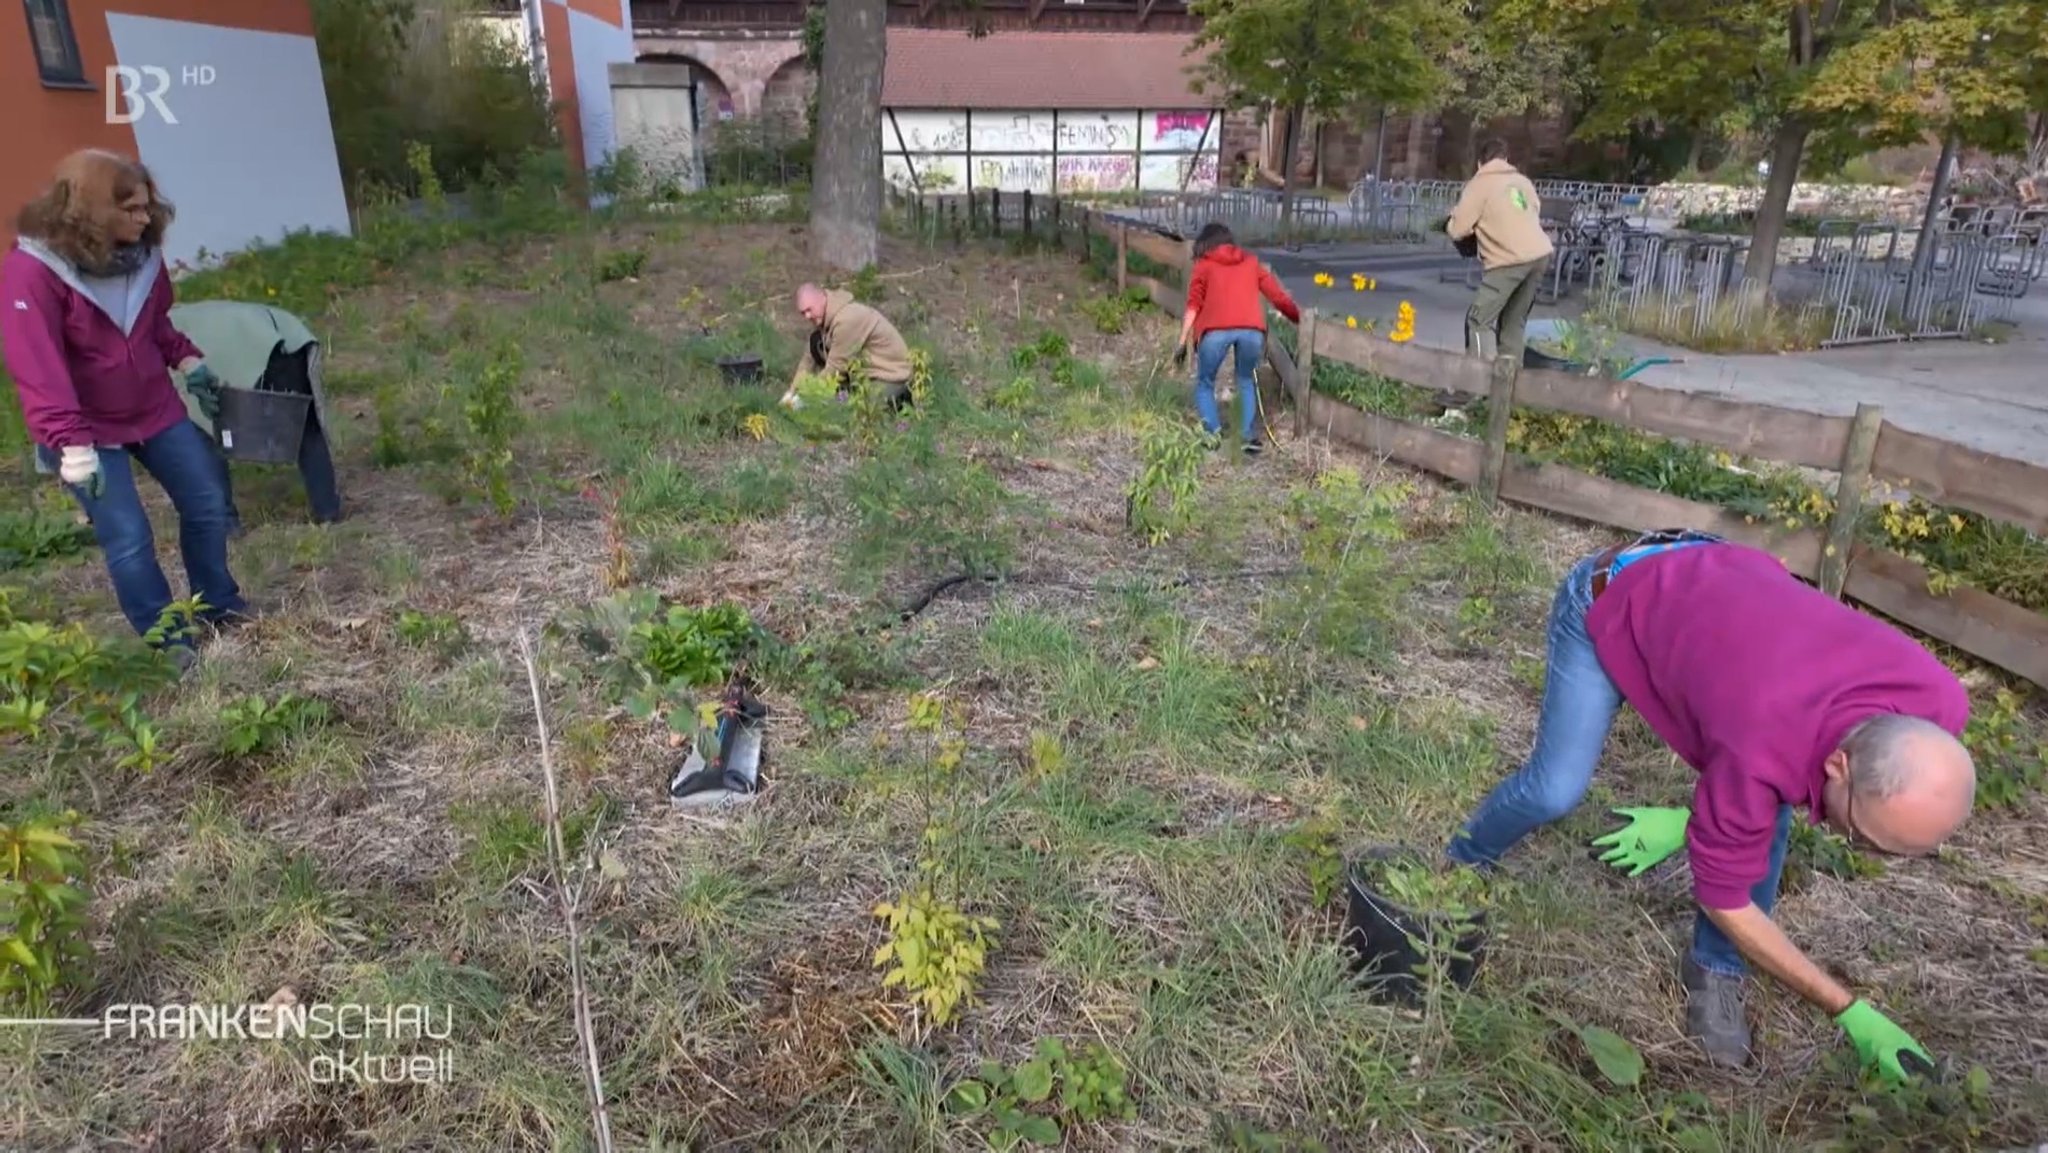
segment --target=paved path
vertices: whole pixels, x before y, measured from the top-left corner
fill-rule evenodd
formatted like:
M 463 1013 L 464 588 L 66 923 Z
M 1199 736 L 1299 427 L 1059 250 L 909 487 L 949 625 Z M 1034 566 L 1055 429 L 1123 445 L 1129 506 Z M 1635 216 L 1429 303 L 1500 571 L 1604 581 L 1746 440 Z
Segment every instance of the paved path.
M 2018 334 L 2000 345 L 1944 341 L 1845 348 L 1804 354 L 1719 356 L 1668 348 L 1637 338 L 1626 338 L 1635 355 L 1681 357 L 1682 363 L 1647 367 L 1635 379 L 1655 386 L 1728 395 L 1739 399 L 1832 414 L 1852 414 L 1858 402 L 1879 403 L 1893 423 L 1986 451 L 2048 466 L 2048 284 L 2039 284 L 2017 304 Z M 1417 343 L 1454 350 L 1463 346 L 1463 316 L 1471 291 L 1454 277 L 1463 265 L 1444 247 L 1333 245 L 1293 252 L 1262 249 L 1260 253 L 1304 306 L 1314 306 L 1326 316 L 1376 321 L 1378 332 L 1389 331 L 1401 300 L 1410 300 L 1417 311 Z M 1575 315 L 1579 302 L 1570 299 L 1560 306 L 1537 306 L 1535 317 Z M 1359 293 L 1349 287 L 1353 270 L 1377 278 L 1378 290 Z M 1326 289 L 1313 284 L 1315 272 L 1332 272 L 1337 284 Z

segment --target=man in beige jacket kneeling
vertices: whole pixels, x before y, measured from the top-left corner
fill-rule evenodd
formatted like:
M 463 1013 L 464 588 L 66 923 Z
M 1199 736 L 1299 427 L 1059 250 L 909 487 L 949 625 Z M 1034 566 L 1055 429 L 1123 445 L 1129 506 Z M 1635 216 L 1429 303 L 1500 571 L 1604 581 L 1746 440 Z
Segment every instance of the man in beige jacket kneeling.
M 1445 228 L 1453 242 L 1476 236 L 1483 277 L 1467 315 L 1467 350 L 1489 361 L 1497 357 L 1521 364 L 1527 323 L 1543 273 L 1555 248 L 1542 227 L 1539 198 L 1531 181 L 1506 160 L 1506 143 L 1494 138 L 1481 145 L 1479 170 L 1464 188 Z
M 896 327 L 875 308 L 854 300 L 850 293 L 839 290 L 828 291 L 808 282 L 796 291 L 797 310 L 813 325 L 805 355 L 800 356 L 796 374 L 781 402 L 787 407 L 798 408 L 797 384 L 806 374 L 830 380 L 843 400 L 855 382 L 849 379 L 849 369 L 858 357 L 865 380 L 886 390 L 887 402 L 899 409 L 909 403 L 913 367 L 910 351 Z

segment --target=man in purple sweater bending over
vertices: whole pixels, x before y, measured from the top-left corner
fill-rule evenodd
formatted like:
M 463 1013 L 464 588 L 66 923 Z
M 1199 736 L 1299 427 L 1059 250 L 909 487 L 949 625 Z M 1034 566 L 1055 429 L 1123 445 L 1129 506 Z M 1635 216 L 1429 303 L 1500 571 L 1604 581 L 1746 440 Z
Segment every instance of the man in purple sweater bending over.
M 1813 963 L 1771 920 L 1796 807 L 1867 849 L 1894 855 L 1928 855 L 1965 820 L 1974 801 L 1975 766 L 1958 738 L 1968 719 L 1967 693 L 1957 678 L 1913 639 L 1797 580 L 1771 554 L 1699 533 L 1661 531 L 1583 559 L 1566 575 L 1551 608 L 1545 693 L 1534 749 L 1527 762 L 1484 800 L 1446 850 L 1454 860 L 1488 868 L 1527 834 L 1572 812 L 1588 789 L 1612 722 L 1624 700 L 1699 775 L 1692 808 L 1618 810 L 1631 824 L 1592 843 L 1608 851 L 1600 858 L 1635 875 L 1686 848 L 1700 911 L 1683 971 L 1688 1031 L 1717 1063 L 1741 1066 L 1750 1054 L 1742 980 L 1752 964 L 1834 1017 L 1867 1065 L 1898 1081 L 1929 1058 L 1912 1037 Z

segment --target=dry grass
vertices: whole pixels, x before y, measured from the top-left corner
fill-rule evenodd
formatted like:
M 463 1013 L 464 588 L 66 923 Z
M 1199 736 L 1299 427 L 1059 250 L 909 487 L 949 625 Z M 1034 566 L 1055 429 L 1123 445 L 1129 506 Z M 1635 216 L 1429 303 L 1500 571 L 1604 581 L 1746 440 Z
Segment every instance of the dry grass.
M 1305 856 L 1282 838 L 1318 813 L 1335 819 L 1337 851 L 1440 842 L 1531 740 L 1550 583 L 1603 535 L 1521 511 L 1485 516 L 1436 481 L 1284 433 L 1264 460 L 1206 460 L 1194 532 L 1148 550 L 1122 524 L 1142 414 L 1186 415 L 1170 387 L 1147 382 L 1168 322 L 1113 337 L 1092 332 L 1072 303 L 1098 291 L 1072 259 L 890 244 L 882 304 L 941 365 L 932 502 L 895 521 L 863 511 L 862 462 L 893 444 L 742 437 L 738 418 L 769 407 L 796 350 L 797 317 L 777 296 L 808 275 L 799 229 L 662 222 L 538 240 L 512 255 L 462 249 L 347 299 L 326 315 L 349 523 L 311 530 L 288 484 L 245 481 L 237 565 L 268 617 L 214 645 L 198 678 L 152 703 L 176 755 L 141 779 L 80 763 L 0 776 L 5 804 L 71 802 L 92 814 L 96 970 L 73 1007 L 88 1016 L 108 1001 L 416 1000 L 456 1006 L 454 1083 L 430 1086 L 315 1086 L 290 1046 L 104 1042 L 53 1029 L 0 1037 L 0 1144 L 28 1148 L 589 1148 L 559 918 L 525 883 L 547 872 L 531 704 L 511 638 L 599 599 L 611 538 L 629 542 L 635 585 L 687 605 L 733 599 L 831 673 L 772 679 L 766 792 L 738 814 L 684 818 L 660 793 L 677 754 L 663 731 L 608 704 L 574 638 L 549 633 L 540 653 L 572 854 L 597 862 L 584 912 L 594 1023 L 618 1141 L 632 1148 L 978 1148 L 987 1126 L 944 1113 L 946 1090 L 985 1059 L 1018 1062 L 1045 1036 L 1102 1040 L 1130 1071 L 1137 1117 L 1067 1126 L 1072 1148 L 1585 1148 L 1987 1147 L 2042 1137 L 2048 861 L 2038 849 L 2045 807 L 1981 816 L 1944 856 L 1852 882 L 1805 871 L 1780 907 L 1792 936 L 1883 1003 L 1934 1052 L 1991 1073 L 1987 1099 L 1866 1100 L 1841 1068 L 1833 1026 L 1771 989 L 1757 989 L 1762 1063 L 1737 1074 L 1708 1068 L 1681 1037 L 1676 963 L 1692 918 L 1681 866 L 1632 885 L 1609 877 L 1580 847 L 1605 824 L 1602 807 L 1684 796 L 1690 775 L 1631 717 L 1583 811 L 1517 852 L 1479 994 L 1390 1010 L 1349 986 L 1336 944 L 1343 908 L 1312 901 Z M 967 706 L 962 891 L 1003 925 L 975 1006 L 958 1026 L 927 1033 L 868 961 L 882 937 L 870 910 L 908 885 L 925 808 L 921 769 L 903 727 L 907 694 L 932 687 Z M 1306 638 L 1295 605 L 1347 610 L 1302 564 L 1288 497 L 1339 465 L 1415 491 L 1397 515 L 1403 538 L 1366 557 L 1388 580 L 1350 648 Z M 515 516 L 489 515 L 446 461 L 373 466 L 379 424 L 415 451 L 462 428 L 441 386 L 461 379 L 460 350 L 497 339 L 525 352 Z M 335 720 L 254 758 L 219 752 L 223 706 L 285 689 L 330 703 Z M 954 586 L 908 622 L 891 612 L 943 573 L 904 560 L 986 522 L 1008 531 L 1004 581 Z M 1064 333 L 1090 380 L 1043 387 L 1036 412 L 1000 412 L 988 398 L 1019 374 L 1009 354 L 1049 329 Z M 22 573 L 32 598 L 118 629 L 95 555 Z M 1650 1068 L 1639 1090 L 1605 1086 L 1572 1026 L 1603 1025 L 1634 1042 Z M 722 384 L 709 360 L 733 350 L 767 354 L 771 380 L 755 391 Z M 631 246 L 649 254 L 638 280 L 588 285 L 595 253 Z M 960 503 L 979 467 L 1005 494 L 995 511 Z M 620 496 L 618 525 L 579 494 L 590 485 Z M 1033 737 L 1057 740 L 1060 770 L 1034 770 Z M 460 622 L 461 638 L 423 641 L 425 619 Z

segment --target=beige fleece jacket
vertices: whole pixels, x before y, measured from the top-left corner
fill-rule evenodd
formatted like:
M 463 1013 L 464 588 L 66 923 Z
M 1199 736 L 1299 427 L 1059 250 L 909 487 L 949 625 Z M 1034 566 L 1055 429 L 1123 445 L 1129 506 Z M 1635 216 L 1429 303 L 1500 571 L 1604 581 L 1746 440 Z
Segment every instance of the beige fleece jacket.
M 880 383 L 899 384 L 909 381 L 912 374 L 911 353 L 896 327 L 876 309 L 853 299 L 851 294 L 840 289 L 826 292 L 826 310 L 822 328 L 827 360 L 821 369 L 812 363 L 808 349 L 798 357 L 798 369 L 791 382 L 791 391 L 806 372 L 831 378 L 843 371 L 856 356 L 862 359 L 868 379 Z
M 1450 238 L 1461 240 L 1477 232 L 1481 265 L 1487 270 L 1534 261 L 1553 254 L 1554 245 L 1542 229 L 1540 214 L 1541 202 L 1531 181 L 1505 160 L 1495 160 L 1484 164 L 1465 186 L 1446 228 Z

